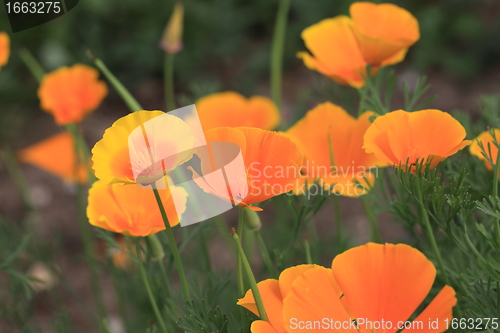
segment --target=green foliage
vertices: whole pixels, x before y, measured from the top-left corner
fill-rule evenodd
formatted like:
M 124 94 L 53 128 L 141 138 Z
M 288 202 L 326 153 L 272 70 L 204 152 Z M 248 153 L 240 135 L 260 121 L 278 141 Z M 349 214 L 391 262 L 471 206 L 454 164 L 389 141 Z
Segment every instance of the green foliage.
M 186 302 L 185 308 L 186 308 L 187 315 L 178 322 L 179 327 L 184 331 L 188 333 L 228 333 L 228 317 L 222 313 L 219 307 L 211 308 L 208 307 L 204 299 L 200 300 L 193 300 L 190 302 Z

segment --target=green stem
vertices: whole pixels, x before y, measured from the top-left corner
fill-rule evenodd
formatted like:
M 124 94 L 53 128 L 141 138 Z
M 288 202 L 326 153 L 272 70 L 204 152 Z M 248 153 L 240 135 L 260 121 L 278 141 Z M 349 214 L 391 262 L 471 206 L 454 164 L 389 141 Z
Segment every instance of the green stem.
M 166 333 L 168 332 L 164 321 L 162 317 L 155 299 L 150 285 L 148 280 L 141 256 L 141 248 L 137 240 L 134 240 L 136 247 L 137 259 L 139 266 L 141 274 L 142 279 L 145 287 L 152 307 L 162 332 Z
M 447 273 L 446 273 L 444 264 L 438 247 L 436 241 L 433 230 L 432 229 L 423 198 L 420 187 L 418 190 L 418 198 L 420 210 L 424 221 L 424 225 L 426 229 L 433 250 L 435 255 L 438 262 L 438 266 L 442 273 L 446 284 L 450 286 L 450 282 Z
M 175 104 L 174 85 L 174 61 L 175 55 L 167 52 L 165 53 L 164 74 L 164 84 L 166 104 L 166 111 L 170 111 L 176 108 Z
M 89 51 L 87 56 L 92 60 L 94 64 L 103 74 L 115 89 L 130 109 L 133 112 L 143 110 L 143 108 L 124 86 L 99 58 L 94 57 Z
M 159 193 L 157 189 L 152 184 L 154 194 L 165 226 L 170 245 L 171 250 L 174 257 L 182 287 L 183 293 L 185 300 L 189 301 L 191 299 L 189 289 L 182 262 L 180 257 L 179 252 L 172 229 L 170 225 Z
M 64 127 L 73 137 L 73 139 L 77 148 L 77 153 L 80 154 L 81 152 L 81 156 L 77 156 L 78 165 L 84 164 L 87 172 L 88 179 L 89 185 L 96 181 L 96 178 L 92 169 L 90 162 L 90 151 L 88 146 L 77 124 L 69 124 Z
M 258 289 L 256 281 L 251 269 L 250 265 L 246 257 L 241 244 L 238 234 L 234 231 L 233 236 L 236 243 L 239 255 L 240 255 L 242 262 L 244 268 L 248 279 L 250 283 L 250 287 L 252 291 L 255 302 L 258 310 L 259 316 L 263 321 L 268 321 L 267 315 L 264 306 L 260 293 Z
M 278 274 L 273 264 L 267 247 L 262 237 L 260 230 L 256 230 L 255 233 L 258 245 L 265 264 L 268 271 L 271 276 L 271 278 L 277 278 Z
M 45 72 L 41 65 L 31 53 L 30 51 L 24 48 L 20 48 L 22 49 L 19 49 L 18 54 L 27 67 L 38 82 L 39 83 L 41 83 L 44 77 L 45 73 Z
M 245 295 L 245 291 L 242 262 L 242 256 L 236 245 L 237 263 L 237 280 L 238 294 L 242 299 Z M 241 239 L 243 239 L 244 232 L 244 222 L 243 218 L 244 214 L 242 209 L 238 209 L 239 214 L 238 219 L 238 231 L 241 235 Z M 240 308 L 241 319 L 243 327 L 248 327 L 248 318 L 246 312 L 244 308 Z
M 336 229 L 337 243 L 338 253 L 339 253 L 343 252 L 344 248 L 343 243 L 344 243 L 343 230 L 340 213 L 339 196 L 335 194 L 333 196 L 334 212 Z
M 282 104 L 282 98 L 281 94 L 283 63 L 283 55 L 287 22 L 287 17 L 290 5 L 290 0 L 280 0 L 279 6 L 275 21 L 274 32 L 272 44 L 270 68 L 271 69 L 270 73 L 271 95 L 274 102 L 277 106 L 279 110 L 281 110 Z
M 209 254 L 209 249 L 205 233 L 203 232 L 208 229 L 206 229 L 207 224 L 202 224 L 197 227 L 201 228 L 200 233 L 200 251 L 202 254 L 203 262 L 205 267 L 203 268 L 207 271 L 211 271 L 211 262 Z
M 309 241 L 306 236 L 306 238 L 304 240 L 304 247 L 306 256 L 306 260 L 307 264 L 313 264 L 313 262 L 311 254 L 310 245 Z
M 360 198 L 365 212 L 370 224 L 371 236 L 371 237 L 374 242 L 382 244 L 382 238 L 378 229 L 376 217 L 374 213 L 366 199 L 362 196 Z

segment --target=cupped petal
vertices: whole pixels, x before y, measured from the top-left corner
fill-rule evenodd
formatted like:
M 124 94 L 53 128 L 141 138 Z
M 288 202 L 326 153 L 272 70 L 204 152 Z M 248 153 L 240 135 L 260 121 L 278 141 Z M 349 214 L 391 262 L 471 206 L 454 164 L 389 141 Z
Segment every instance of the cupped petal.
M 82 64 L 77 64 L 71 67 L 62 67 L 52 72 L 45 75 L 38 90 L 41 108 L 54 116 L 56 123 L 63 125 L 80 122 L 83 118 L 96 109 L 107 94 L 107 88 L 104 82 L 98 80 L 99 72 L 93 68 Z
M 376 4 L 369 2 L 355 2 L 350 7 L 350 14 L 352 18 L 354 34 L 364 58 L 371 66 L 380 66 L 390 58 L 392 63 L 402 59 L 402 50 L 406 49 L 415 43 L 420 37 L 418 21 L 411 13 L 402 8 L 392 4 Z
M 406 321 L 423 301 L 429 292 L 436 276 L 436 270 L 432 263 L 419 251 L 407 245 L 401 244 L 382 244 L 368 243 L 368 244 L 351 249 L 337 256 L 332 263 L 332 269 L 333 275 L 344 294 L 345 301 L 355 318 L 362 318 L 372 322 L 379 322 L 384 321 L 392 323 L 393 330 L 386 330 L 380 329 L 372 332 L 396 332 L 397 322 Z
M 498 149 L 494 143 L 494 139 L 496 139 L 497 143 L 500 143 L 500 129 L 491 129 L 493 130 L 484 131 L 472 141 L 469 150 L 472 155 L 477 157 L 484 162 L 487 169 L 492 171 L 492 164 L 487 159 L 491 159 L 495 164 L 498 156 Z M 479 143 L 482 143 L 484 150 L 479 146 Z M 483 153 L 485 153 L 488 158 L 483 157 Z M 493 135 L 492 137 L 491 131 L 493 131 Z
M 73 137 L 68 132 L 62 132 L 37 143 L 18 152 L 18 157 L 21 162 L 30 163 L 55 175 L 70 183 L 76 182 L 83 183 L 87 182 L 87 171 L 85 165 L 79 164 L 76 157 Z
M 365 73 L 365 68 L 367 64 L 362 55 L 353 32 L 351 18 L 344 16 L 336 16 L 338 17 L 323 20 L 307 28 L 302 32 L 301 36 L 312 55 L 312 57 L 305 53 L 299 53 L 298 56 L 303 59 L 306 66 L 311 69 L 316 70 L 325 75 L 328 76 L 342 84 L 346 83 L 356 87 L 364 86 L 364 81 L 360 73 Z
M 165 229 L 165 227 L 152 189 L 148 189 L 133 185 L 126 186 L 119 184 L 108 185 L 103 181 L 97 181 L 93 185 L 89 192 L 87 211 L 88 220 L 92 225 L 129 236 L 146 236 Z M 187 192 L 181 187 L 175 187 L 173 186 L 168 189 L 162 189 L 158 190 L 171 227 L 177 225 L 180 221 L 180 219 L 185 210 L 185 205 L 187 201 Z
M 255 127 L 267 130 L 273 129 L 280 123 L 280 114 L 275 104 L 269 98 L 261 96 L 253 96 L 247 99 L 242 95 L 235 92 L 229 91 L 214 94 L 201 98 L 196 102 L 196 106 L 202 127 L 204 131 L 219 127 Z
M 339 287 L 333 277 L 331 270 L 323 267 L 317 266 L 306 271 L 294 280 L 291 289 L 285 298 L 283 304 L 283 315 L 284 325 L 288 332 L 323 332 L 329 329 L 335 329 L 335 324 L 340 325 L 344 328 L 343 332 L 357 332 L 357 329 L 351 327 L 351 318 L 341 301 L 342 293 Z
M 281 294 L 283 299 L 287 296 L 291 289 L 294 281 L 305 272 L 316 267 L 321 267 L 313 264 L 304 264 L 300 265 L 294 266 L 284 270 L 279 277 L 279 286 Z
M 257 321 L 252 322 L 251 327 L 251 332 L 254 333 L 278 333 L 271 324 L 265 321 L 259 320 L 255 320 Z
M 10 54 L 10 39 L 7 33 L 3 32 L 0 32 L 0 68 L 6 65 L 8 61 Z
M 280 290 L 278 280 L 272 279 L 268 279 L 258 283 L 257 286 L 262 299 L 269 323 L 278 333 L 286 333 L 283 323 L 282 313 L 283 309 L 283 301 Z M 248 290 L 244 297 L 236 303 L 246 308 L 258 316 L 260 316 L 258 311 L 252 291 Z

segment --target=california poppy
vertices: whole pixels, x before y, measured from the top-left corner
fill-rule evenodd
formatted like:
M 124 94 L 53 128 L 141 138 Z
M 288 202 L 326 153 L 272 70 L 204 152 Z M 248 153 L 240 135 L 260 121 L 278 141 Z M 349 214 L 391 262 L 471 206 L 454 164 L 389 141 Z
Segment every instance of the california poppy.
M 339 255 L 333 260 L 331 269 L 315 265 L 302 265 L 284 271 L 277 280 L 265 280 L 258 284 L 268 318 L 268 323 L 260 320 L 252 322 L 252 333 L 315 332 L 326 330 L 339 330 L 344 332 L 379 333 L 392 333 L 404 328 L 403 332 L 422 331 L 444 332 L 447 328 L 446 321 L 452 319 L 452 309 L 457 301 L 454 290 L 449 286 L 444 286 L 431 302 L 412 322 L 408 320 L 424 300 L 430 291 L 436 277 L 436 270 L 432 263 L 419 251 L 405 244 L 381 244 L 370 243 L 351 249 Z M 252 292 L 248 291 L 244 298 L 240 299 L 238 303 L 258 315 Z
M 279 111 L 274 103 L 268 98 L 261 96 L 254 96 L 248 99 L 238 93 L 229 91 L 214 94 L 201 98 L 195 103 L 203 130 L 206 131 L 218 127 L 255 127 L 267 130 L 271 130 L 277 127 L 280 121 L 280 116 Z
M 91 225 L 95 226 L 128 236 L 146 236 L 164 230 L 165 226 L 152 190 L 135 185 L 124 186 L 121 184 L 114 184 L 108 185 L 105 181 L 99 180 L 93 184 L 89 192 L 87 211 L 87 216 Z M 175 227 L 180 221 L 180 217 L 184 213 L 188 193 L 183 188 L 176 186 L 170 186 L 169 189 L 162 189 L 158 190 L 160 194 L 170 225 Z
M 99 72 L 93 68 L 79 63 L 70 67 L 62 67 L 45 75 L 38 90 L 41 108 L 45 111 L 53 115 L 57 124 L 64 125 L 80 122 L 85 117 L 96 109 L 107 94 L 107 87 L 103 81 L 98 80 Z
M 298 52 L 298 57 L 303 59 L 306 66 L 321 73 L 342 84 L 346 84 L 356 87 L 361 87 L 365 84 L 362 75 L 366 75 L 366 66 L 370 65 L 374 72 L 381 67 L 401 62 L 404 58 L 408 48 L 420 38 L 418 21 L 408 11 L 393 4 L 376 4 L 369 2 L 355 2 L 350 7 L 350 17 L 340 16 L 324 20 L 305 29 L 302 33 L 302 38 L 312 55 L 306 52 Z
M 33 145 L 23 149 L 18 152 L 18 157 L 21 162 L 29 163 L 34 165 L 61 178 L 67 182 L 74 182 L 85 183 L 87 179 L 87 170 L 84 164 L 77 165 L 77 160 L 75 152 L 74 139 L 68 132 L 61 132 Z
M 10 40 L 8 35 L 4 32 L 0 32 L 0 68 L 6 65 L 8 61 L 10 53 Z
M 429 109 L 415 112 L 408 112 L 401 110 L 391 112 L 376 118 L 365 134 L 363 147 L 367 153 L 372 153 L 379 159 L 391 165 L 406 165 L 407 161 L 409 165 L 416 163 L 417 159 L 429 162 L 431 168 L 435 167 L 438 163 L 470 144 L 471 140 L 464 140 L 466 132 L 463 126 L 449 114 L 438 110 Z
M 491 130 L 482 132 L 480 135 L 473 140 L 469 148 L 471 154 L 477 157 L 484 162 L 487 169 L 492 171 L 492 165 L 489 160 L 496 164 L 497 160 L 498 154 L 498 149 L 494 142 L 494 137 L 499 144 L 500 142 L 500 129 L 493 129 Z M 483 155 L 483 151 L 479 145 L 480 141 L 481 142 L 486 154 L 487 158 Z M 492 137 L 491 132 L 494 132 Z
M 362 148 L 364 133 L 371 124 L 370 119 L 374 112 L 365 112 L 357 119 L 348 114 L 344 109 L 327 101 L 311 110 L 300 120 L 285 133 L 301 148 L 305 155 L 305 165 L 302 170 L 302 176 L 295 189 L 296 194 L 306 191 L 305 182 L 311 187 L 317 180 L 321 186 L 331 188 L 333 192 L 348 196 L 355 197 L 366 193 L 366 189 L 373 185 L 375 177 L 371 170 L 372 168 L 386 166 L 387 164 L 379 160 L 372 154 L 366 153 Z
M 270 198 L 292 190 L 300 168 L 303 162 L 303 153 L 292 140 L 281 134 L 256 128 L 244 127 L 231 128 L 227 127 L 222 127 L 209 130 L 205 133 L 207 142 L 211 149 L 202 153 L 197 153 L 201 160 L 201 169 L 203 177 L 198 174 L 194 169 L 190 168 L 193 173 L 193 180 L 206 192 L 220 197 L 231 203 L 235 202 L 239 206 L 248 207 L 254 210 L 263 210 L 249 205 L 262 202 Z M 230 143 L 235 144 L 240 148 L 244 163 L 244 173 L 240 175 L 229 175 L 228 179 L 236 179 L 233 183 L 227 184 L 209 176 L 217 167 L 217 161 L 213 162 L 217 145 L 213 143 Z M 222 157 L 220 163 L 221 165 L 225 164 Z M 222 147 L 223 152 L 226 153 L 226 148 Z
M 178 117 L 159 111 L 138 111 L 129 114 L 115 121 L 111 127 L 106 130 L 101 140 L 96 143 L 92 150 L 93 167 L 97 178 L 108 183 L 133 183 L 150 184 L 161 178 L 169 171 L 190 159 L 193 154 L 192 150 L 195 139 L 188 125 Z

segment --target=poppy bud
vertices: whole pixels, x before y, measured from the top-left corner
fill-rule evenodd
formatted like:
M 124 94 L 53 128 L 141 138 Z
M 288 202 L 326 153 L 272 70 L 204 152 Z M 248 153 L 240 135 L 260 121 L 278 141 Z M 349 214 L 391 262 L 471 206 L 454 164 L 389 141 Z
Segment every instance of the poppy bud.
M 155 234 L 152 234 L 145 237 L 148 245 L 148 247 L 151 252 L 151 260 L 155 261 L 159 261 L 163 258 L 165 254 L 164 253 L 163 248 L 159 240 Z
M 248 228 L 252 231 L 256 231 L 260 229 L 261 227 L 261 222 L 260 218 L 257 213 L 253 210 L 247 207 L 241 207 L 244 222 Z
M 181 51 L 183 47 L 182 40 L 183 24 L 184 10 L 183 6 L 181 2 L 177 2 L 174 8 L 173 12 L 167 25 L 164 31 L 162 39 L 160 43 L 160 47 L 166 52 L 171 54 L 175 54 Z

